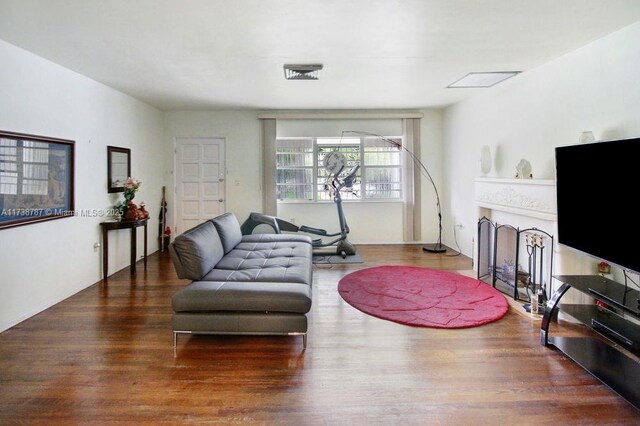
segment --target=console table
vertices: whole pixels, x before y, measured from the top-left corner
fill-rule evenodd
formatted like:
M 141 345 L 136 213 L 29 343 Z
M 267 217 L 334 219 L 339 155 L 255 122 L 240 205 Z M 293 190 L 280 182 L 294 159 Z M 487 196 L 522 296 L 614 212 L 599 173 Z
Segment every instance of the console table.
M 142 225 L 144 228 L 144 258 L 143 256 L 145 271 L 147 266 L 147 225 L 149 218 L 135 221 L 106 221 L 100 223 L 102 234 L 103 269 L 103 279 L 108 280 L 108 251 L 109 231 L 123 229 L 131 229 L 130 258 L 131 267 L 130 269 L 132 275 L 136 269 L 137 242 L 136 233 L 136 229 Z
M 640 357 L 640 326 L 625 317 L 627 315 L 640 320 L 639 291 L 598 275 L 588 276 L 566 275 L 553 277 L 562 283 L 545 307 L 541 328 L 541 344 L 545 346 L 554 346 L 637 408 L 640 409 L 640 363 L 630 355 Z M 558 309 L 587 326 L 597 336 L 570 337 L 549 336 L 549 325 Z M 559 308 L 560 299 L 571 287 L 609 305 L 612 309 L 601 308 L 595 305 L 577 304 L 564 304 Z

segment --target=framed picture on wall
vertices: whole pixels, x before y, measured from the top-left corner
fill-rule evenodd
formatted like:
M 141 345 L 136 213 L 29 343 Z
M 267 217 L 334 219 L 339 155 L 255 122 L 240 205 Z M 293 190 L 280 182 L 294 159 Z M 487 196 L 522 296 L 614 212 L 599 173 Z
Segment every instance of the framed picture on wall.
M 48 137 L 0 131 L 0 229 L 71 216 L 74 214 L 74 141 Z

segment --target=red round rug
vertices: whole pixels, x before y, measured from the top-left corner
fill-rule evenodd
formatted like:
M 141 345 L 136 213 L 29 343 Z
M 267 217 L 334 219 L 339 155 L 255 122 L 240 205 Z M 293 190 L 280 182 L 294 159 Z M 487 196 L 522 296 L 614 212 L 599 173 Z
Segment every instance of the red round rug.
M 502 294 L 489 285 L 478 280 L 455 273 L 427 268 L 396 266 L 384 266 L 365 269 L 348 274 L 339 282 L 338 290 L 343 299 L 352 306 L 369 315 L 407 325 L 437 328 L 460 328 L 473 327 L 496 321 L 505 315 L 508 309 L 508 303 Z

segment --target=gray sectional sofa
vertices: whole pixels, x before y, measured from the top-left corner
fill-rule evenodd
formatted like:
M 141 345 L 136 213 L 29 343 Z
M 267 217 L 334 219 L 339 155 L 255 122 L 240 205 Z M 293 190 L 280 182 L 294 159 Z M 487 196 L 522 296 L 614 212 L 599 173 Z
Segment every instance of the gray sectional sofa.
M 239 223 L 233 214 L 226 213 L 185 232 L 177 237 L 169 248 L 178 277 L 193 281 L 173 296 L 172 305 L 174 312 L 172 321 L 175 349 L 178 334 L 269 334 L 302 335 L 305 349 L 307 341 L 307 317 L 312 301 L 312 247 L 310 238 L 302 235 L 272 234 L 242 235 Z

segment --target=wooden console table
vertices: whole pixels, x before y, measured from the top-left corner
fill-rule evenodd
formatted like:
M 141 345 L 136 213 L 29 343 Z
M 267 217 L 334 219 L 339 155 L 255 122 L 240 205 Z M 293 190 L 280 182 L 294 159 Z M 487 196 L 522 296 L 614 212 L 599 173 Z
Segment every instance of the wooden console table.
M 102 234 L 103 271 L 103 279 L 108 280 L 108 235 L 109 231 L 123 229 L 131 229 L 131 251 L 130 256 L 131 270 L 131 274 L 135 273 L 136 267 L 137 245 L 136 228 L 142 226 L 144 227 L 144 258 L 143 256 L 145 271 L 147 266 L 147 225 L 149 218 L 141 220 L 133 221 L 106 221 L 100 223 Z

